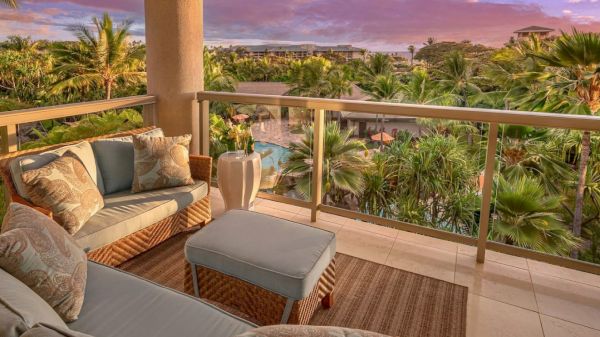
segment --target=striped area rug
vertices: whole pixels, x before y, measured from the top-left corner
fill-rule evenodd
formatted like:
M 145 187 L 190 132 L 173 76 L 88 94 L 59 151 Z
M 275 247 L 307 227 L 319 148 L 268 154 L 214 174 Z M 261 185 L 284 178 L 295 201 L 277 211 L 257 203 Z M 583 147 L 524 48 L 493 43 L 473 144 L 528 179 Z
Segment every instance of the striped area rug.
M 373 331 L 393 336 L 412 337 L 465 337 L 468 288 L 356 258 L 338 253 L 336 264 L 335 306 L 329 310 L 319 309 L 311 320 L 311 325 L 326 325 L 347 327 Z M 183 291 L 184 266 L 183 245 L 189 234 L 180 234 L 150 251 L 122 264 L 120 268 L 176 290 Z

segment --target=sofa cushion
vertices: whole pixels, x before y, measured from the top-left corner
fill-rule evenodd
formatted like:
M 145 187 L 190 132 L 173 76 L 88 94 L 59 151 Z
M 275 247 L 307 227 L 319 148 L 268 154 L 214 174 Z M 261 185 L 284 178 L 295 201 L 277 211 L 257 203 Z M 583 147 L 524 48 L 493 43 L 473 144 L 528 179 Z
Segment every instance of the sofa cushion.
M 104 187 L 103 178 L 96 162 L 93 149 L 89 142 L 85 141 L 77 144 L 61 147 L 56 149 L 38 154 L 21 156 L 14 159 L 10 162 L 10 169 L 13 182 L 18 194 L 26 200 L 30 200 L 26 188 L 20 176 L 27 171 L 40 168 L 57 159 L 65 153 L 69 151 L 77 155 L 84 165 L 86 169 L 102 194 L 104 194 Z
M 42 324 L 38 324 L 32 328 L 28 330 L 23 334 L 19 337 L 92 337 L 89 335 L 85 334 L 75 331 L 68 329 L 63 329 L 55 327 L 50 327 Z
M 188 135 L 176 137 L 151 137 L 142 135 L 138 136 L 133 136 L 134 152 L 134 174 L 132 188 L 132 192 L 136 193 L 140 192 L 165 188 L 189 185 L 194 183 L 191 173 L 189 155 L 189 147 L 192 136 Z
M 252 324 L 235 317 L 202 301 L 139 278 L 130 274 L 91 262 L 89 262 L 89 280 L 86 292 L 86 299 L 79 320 L 68 325 L 71 329 L 96 336 L 109 337 L 163 337 L 167 336 L 190 337 L 231 337 L 253 328 Z
M 104 206 L 102 195 L 88 173 L 80 159 L 69 150 L 63 156 L 48 164 L 38 169 L 27 171 L 21 176 L 26 186 L 28 194 L 35 205 L 52 211 L 54 219 L 70 234 L 76 233 L 88 219 Z
M 54 310 L 38 295 L 23 283 L 4 270 L 0 269 L 0 328 L 1 336 L 10 337 L 18 337 L 28 329 L 39 323 L 51 324 L 55 326 L 66 328 L 66 325 Z
M 134 163 L 134 153 L 132 136 L 122 137 L 96 140 L 92 143 L 93 151 L 104 182 L 104 194 L 111 194 L 131 189 L 133 181 Z M 164 137 L 162 129 L 158 128 L 142 134 L 153 137 Z
M 288 298 L 299 300 L 308 296 L 336 254 L 336 241 L 334 233 L 309 226 L 262 214 L 243 210 L 231 210 L 189 238 L 185 246 L 185 256 L 189 262 L 209 268 L 261 287 Z
M 129 191 L 106 195 L 104 199 L 105 207 L 93 216 L 74 236 L 80 246 L 91 250 L 95 250 L 120 239 L 128 235 L 150 226 L 157 222 L 178 212 L 190 204 L 207 196 L 208 192 L 208 186 L 206 182 L 198 181 L 193 185 L 133 194 Z
M 87 258 L 84 252 L 67 232 L 51 219 L 39 212 L 29 207 L 15 203 L 11 203 L 5 216 L 3 224 L 4 233 L 0 235 L 0 267 L 28 286 L 51 306 L 64 321 L 75 321 L 82 305 L 86 281 L 87 269 Z

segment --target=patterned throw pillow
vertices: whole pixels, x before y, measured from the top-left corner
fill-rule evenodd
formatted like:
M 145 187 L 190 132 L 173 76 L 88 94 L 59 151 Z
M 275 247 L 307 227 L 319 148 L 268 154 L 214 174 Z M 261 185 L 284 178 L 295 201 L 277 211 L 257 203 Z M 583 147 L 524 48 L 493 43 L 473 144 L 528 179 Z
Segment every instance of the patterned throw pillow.
M 163 188 L 174 187 L 195 184 L 191 174 L 189 159 L 189 147 L 191 140 L 191 135 L 187 135 L 178 137 L 150 137 L 141 135 L 133 136 L 134 150 L 134 176 L 132 190 L 133 193 Z
M 285 325 L 275 325 L 271 326 L 266 326 L 253 329 L 235 337 L 389 337 L 389 336 L 373 332 L 339 327 L 327 326 Z
M 56 221 L 64 227 L 70 234 L 74 234 L 97 212 L 104 207 L 103 197 L 84 166 L 77 156 L 71 152 L 66 152 L 63 156 L 40 168 L 23 173 L 22 178 L 32 202 L 36 205 L 51 210 Z
M 2 225 L 3 232 L 0 236 L 0 267 L 29 287 L 50 305 L 64 321 L 70 322 L 77 319 L 83 303 L 87 274 L 87 256 L 71 237 L 56 222 L 39 212 L 29 207 L 12 202 L 9 206 Z

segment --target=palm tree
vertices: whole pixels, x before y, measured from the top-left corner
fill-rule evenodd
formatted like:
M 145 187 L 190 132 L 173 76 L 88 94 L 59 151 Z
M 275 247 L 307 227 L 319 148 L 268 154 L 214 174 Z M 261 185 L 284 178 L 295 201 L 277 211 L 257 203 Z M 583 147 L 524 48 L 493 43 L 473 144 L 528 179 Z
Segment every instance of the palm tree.
M 92 87 L 104 88 L 105 99 L 110 99 L 114 88 L 119 84 L 124 85 L 142 82 L 146 77 L 143 62 L 145 55 L 145 48 L 138 44 L 131 44 L 127 41 L 130 36 L 131 21 L 126 21 L 115 27 L 109 14 L 105 13 L 102 19 L 94 17 L 93 22 L 96 31 L 94 32 L 84 25 L 70 27 L 79 41 L 75 44 L 65 44 L 52 50 L 57 59 L 56 72 L 67 76 L 67 78 L 55 84 L 51 92 L 57 94 L 69 89 L 76 89 L 81 90 Z
M 438 74 L 439 78 L 438 83 L 440 89 L 455 97 L 458 106 L 465 107 L 469 107 L 469 99 L 472 93 L 479 94 L 481 90 L 473 81 L 475 78 L 470 64 L 461 52 L 453 52 L 448 55 L 441 70 L 438 70 Z
M 416 49 L 414 45 L 409 45 L 408 48 L 408 52 L 410 53 L 411 57 L 410 62 L 410 66 L 413 66 L 414 60 L 414 56 Z
M 558 211 L 560 204 L 560 197 L 555 195 L 546 195 L 545 189 L 536 178 L 524 176 L 518 178 L 507 180 L 501 176 L 498 185 L 498 190 L 496 196 L 496 211 L 499 217 L 493 224 L 491 235 L 494 239 L 502 242 L 557 255 L 568 255 L 571 250 L 579 246 L 579 241 L 563 223 Z
M 361 72 L 362 76 L 367 83 L 374 80 L 377 76 L 381 75 L 385 75 L 394 72 L 394 63 L 393 59 L 390 55 L 379 53 L 375 53 L 377 54 L 370 55 L 367 61 L 363 65 Z
M 15 0 L 0 0 L 0 4 L 2 4 L 10 8 L 18 8 L 19 5 L 17 1 Z
M 324 198 L 328 203 L 341 201 L 345 194 L 358 195 L 363 191 L 364 185 L 363 172 L 369 168 L 370 163 L 364 154 L 367 149 L 363 141 L 350 139 L 355 130 L 341 130 L 336 122 L 326 124 L 324 132 L 323 177 L 323 186 Z M 304 131 L 304 139 L 298 143 L 290 143 L 290 149 L 291 153 L 282 174 L 296 178 L 295 190 L 309 200 L 311 194 L 311 177 L 313 173 L 313 126 L 305 126 Z
M 204 84 L 205 90 L 210 91 L 220 91 L 231 92 L 235 91 L 236 81 L 234 77 L 224 70 L 222 65 L 216 61 L 213 53 L 205 49 L 204 54 Z
M 437 39 L 433 37 L 428 37 L 426 42 L 423 43 L 423 45 L 428 46 L 430 46 L 436 43 L 437 43 Z
M 542 88 L 536 95 L 532 95 L 531 101 L 535 100 L 534 105 L 546 111 L 559 111 L 576 114 L 597 115 L 600 109 L 600 34 L 594 33 L 584 33 L 573 29 L 571 34 L 564 33 L 555 41 L 551 44 L 549 52 L 532 53 L 532 56 L 539 60 L 544 69 L 539 72 L 530 74 L 542 82 Z M 582 140 L 578 171 L 578 181 L 575 193 L 576 193 L 575 207 L 572 226 L 573 232 L 576 237 L 581 237 L 585 194 L 586 180 L 590 155 L 591 132 L 584 130 Z M 578 256 L 578 252 L 574 250 L 571 255 L 575 258 Z
M 392 73 L 388 72 L 375 77 L 368 91 L 368 93 L 374 101 L 385 102 L 391 102 L 395 100 L 403 89 L 403 85 L 396 75 Z M 376 126 L 377 132 L 381 131 L 379 130 L 379 116 L 377 113 L 376 118 Z

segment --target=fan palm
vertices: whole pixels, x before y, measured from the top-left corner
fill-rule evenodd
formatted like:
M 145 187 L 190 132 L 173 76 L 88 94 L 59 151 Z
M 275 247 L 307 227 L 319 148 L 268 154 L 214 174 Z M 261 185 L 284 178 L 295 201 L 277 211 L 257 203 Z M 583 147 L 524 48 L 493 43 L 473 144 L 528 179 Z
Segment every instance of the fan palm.
M 370 167 L 370 163 L 364 154 L 366 147 L 363 141 L 350 139 L 355 130 L 346 130 L 342 131 L 337 123 L 328 123 L 325 128 L 324 133 L 323 176 L 323 192 L 326 200 L 342 200 L 340 194 L 350 193 L 356 196 L 363 191 L 364 185 L 363 172 Z M 308 199 L 311 195 L 311 176 L 313 172 L 313 126 L 305 126 L 304 131 L 304 137 L 301 142 L 289 144 L 291 153 L 283 173 L 296 178 L 296 190 Z
M 18 3 L 16 0 L 0 0 L 0 4 L 2 4 L 11 8 L 17 8 L 19 4 Z
M 543 71 L 529 73 L 531 77 L 535 77 L 542 85 L 539 91 L 530 98 L 530 106 L 535 109 L 556 112 L 564 112 L 578 114 L 597 115 L 600 110 L 600 34 L 580 32 L 574 29 L 571 34 L 564 33 L 555 41 L 551 45 L 547 52 L 530 53 L 533 57 L 540 61 Z M 582 228 L 586 177 L 590 154 L 591 135 L 590 131 L 583 131 L 579 163 L 575 205 L 572 227 L 575 236 L 580 237 Z M 573 251 L 572 256 L 577 257 L 577 252 Z
M 94 17 L 93 24 L 96 31 L 94 32 L 84 25 L 71 26 L 71 29 L 79 41 L 75 44 L 64 44 L 53 49 L 58 65 L 55 70 L 58 74 L 64 74 L 67 78 L 55 84 L 51 92 L 57 94 L 69 89 L 76 89 L 81 90 L 92 87 L 104 88 L 105 99 L 111 99 L 113 88 L 120 84 L 140 83 L 146 78 L 146 74 L 143 70 L 143 63 L 145 51 L 142 45 L 136 44 L 131 44 L 127 41 L 130 35 L 131 22 L 127 21 L 115 27 L 110 16 L 106 12 L 101 19 Z
M 410 61 L 410 65 L 413 66 L 414 60 L 414 56 L 416 49 L 414 45 L 409 45 L 408 48 L 408 52 L 409 52 L 411 57 Z
M 525 176 L 515 179 L 507 180 L 501 177 L 498 183 L 498 189 L 496 195 L 496 211 L 499 218 L 494 222 L 491 234 L 494 239 L 503 242 L 552 254 L 563 255 L 568 255 L 571 249 L 578 247 L 579 241 L 563 223 L 561 217 L 557 211 L 560 205 L 560 196 L 546 195 L 545 190 L 538 179 Z

